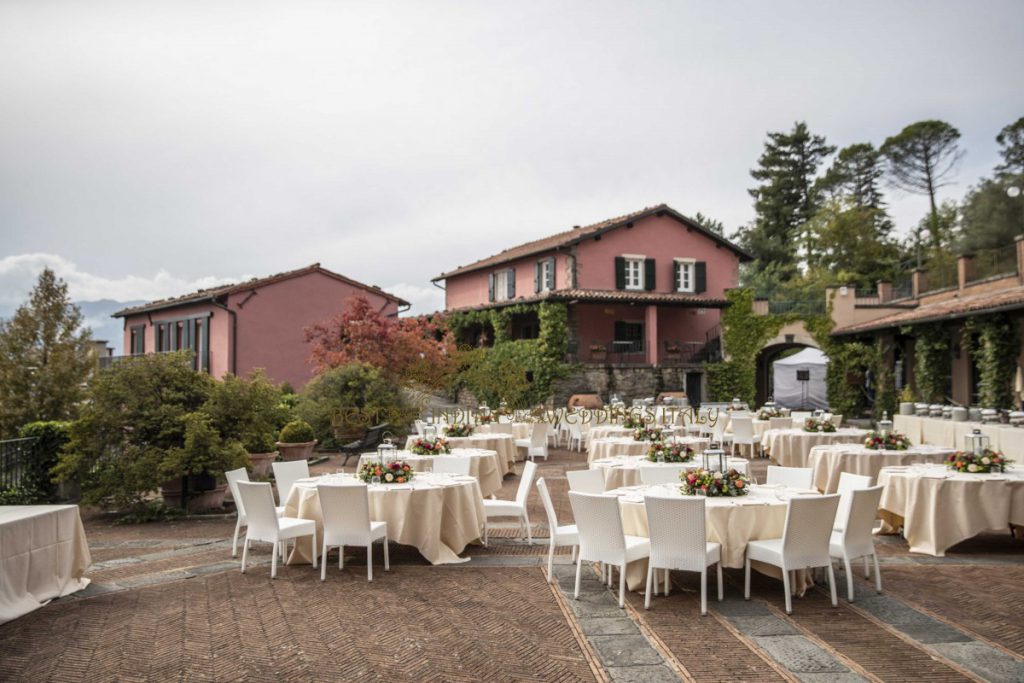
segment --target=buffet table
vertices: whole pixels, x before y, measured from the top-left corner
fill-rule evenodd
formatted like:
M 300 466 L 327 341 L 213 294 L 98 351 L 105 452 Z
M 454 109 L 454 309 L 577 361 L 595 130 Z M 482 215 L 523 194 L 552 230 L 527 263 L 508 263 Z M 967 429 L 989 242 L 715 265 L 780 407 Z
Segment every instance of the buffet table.
M 894 430 L 907 436 L 913 444 L 929 444 L 959 450 L 964 449 L 964 437 L 977 428 L 990 438 L 992 448 L 1003 452 L 1007 458 L 1024 463 L 1024 428 L 1000 424 L 987 424 L 976 422 L 959 422 L 938 418 L 897 415 L 893 417 Z

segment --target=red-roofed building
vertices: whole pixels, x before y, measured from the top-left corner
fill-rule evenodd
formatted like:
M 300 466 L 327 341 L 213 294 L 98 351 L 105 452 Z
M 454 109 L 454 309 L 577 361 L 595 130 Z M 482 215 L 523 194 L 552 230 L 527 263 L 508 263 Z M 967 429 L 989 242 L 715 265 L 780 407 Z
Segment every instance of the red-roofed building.
M 113 317 L 124 318 L 124 348 L 129 356 L 186 349 L 194 350 L 194 366 L 218 378 L 228 373 L 243 375 L 262 367 L 273 382 L 288 382 L 298 390 L 313 376 L 304 329 L 344 310 L 353 296 L 362 296 L 386 315 L 395 317 L 407 302 L 376 287 L 363 284 L 322 267 L 317 263 L 307 267 L 245 282 L 207 289 L 118 311 Z

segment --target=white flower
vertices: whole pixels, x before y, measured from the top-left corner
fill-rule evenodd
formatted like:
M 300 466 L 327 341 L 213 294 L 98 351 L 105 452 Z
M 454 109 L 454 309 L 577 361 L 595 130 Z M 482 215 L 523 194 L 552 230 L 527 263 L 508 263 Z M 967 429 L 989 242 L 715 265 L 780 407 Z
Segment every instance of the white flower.
M 968 465 L 968 471 L 974 473 L 972 472 L 977 472 L 979 468 L 978 467 L 977 465 L 972 463 L 972 464 Z
M 987 465 L 991 464 L 991 460 L 990 458 L 986 456 L 987 457 L 983 457 L 981 461 L 983 465 Z
M 717 480 L 722 478 L 722 476 L 723 476 L 721 472 L 715 472 L 714 474 L 714 478 Z
M 387 473 L 385 476 L 385 481 L 389 482 L 393 481 L 394 477 L 392 473 Z

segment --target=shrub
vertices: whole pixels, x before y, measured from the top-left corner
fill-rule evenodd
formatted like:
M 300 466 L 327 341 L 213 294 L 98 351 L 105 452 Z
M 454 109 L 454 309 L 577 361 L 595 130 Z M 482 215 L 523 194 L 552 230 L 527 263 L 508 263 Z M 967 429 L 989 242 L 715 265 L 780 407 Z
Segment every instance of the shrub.
M 162 463 L 163 470 L 167 479 L 185 475 L 220 474 L 228 470 L 251 465 L 245 449 L 238 440 L 225 440 L 214 426 L 210 417 L 202 412 L 194 412 L 180 418 L 184 425 L 184 442 L 182 446 L 169 449 Z
M 281 393 L 266 377 L 262 370 L 257 370 L 246 379 L 227 374 L 222 381 L 214 383 L 209 397 L 202 408 L 202 412 L 210 417 L 212 423 L 224 439 L 239 441 L 249 453 L 273 452 L 276 434 L 284 421 L 281 414 L 287 414 L 287 409 L 281 405 Z
M 296 419 L 285 425 L 280 432 L 279 439 L 280 443 L 305 443 L 314 440 L 316 437 L 314 430 L 308 423 L 300 419 Z
M 70 422 L 47 421 L 28 423 L 20 428 L 19 436 L 23 438 L 32 438 L 36 439 L 31 449 L 29 461 L 21 482 L 22 495 L 30 497 L 34 503 L 50 502 L 55 499 L 57 491 L 52 471 L 57 464 L 61 450 L 68 441 Z

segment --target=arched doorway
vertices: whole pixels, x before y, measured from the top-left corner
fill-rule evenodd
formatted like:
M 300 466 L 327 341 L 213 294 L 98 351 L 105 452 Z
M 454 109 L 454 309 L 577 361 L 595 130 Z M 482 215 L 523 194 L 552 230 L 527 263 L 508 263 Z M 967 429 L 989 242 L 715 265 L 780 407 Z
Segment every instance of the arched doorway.
M 818 348 L 810 344 L 793 341 L 785 341 L 764 346 L 759 353 L 756 360 L 756 405 L 763 405 L 773 393 L 772 383 L 773 379 L 773 362 L 784 356 L 804 348 Z

